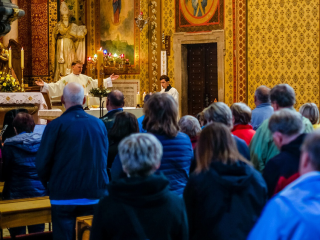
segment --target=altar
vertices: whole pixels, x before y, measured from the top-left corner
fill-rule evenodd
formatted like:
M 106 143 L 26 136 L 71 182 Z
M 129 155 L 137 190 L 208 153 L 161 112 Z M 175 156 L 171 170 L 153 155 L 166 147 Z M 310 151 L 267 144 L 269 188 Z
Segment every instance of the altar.
M 13 109 L 22 108 L 24 108 L 28 110 L 28 111 L 33 117 L 36 124 L 44 124 L 45 122 L 39 118 L 38 111 L 41 110 L 48 109 L 48 107 L 44 98 L 41 92 L 15 92 L 9 93 L 5 92 L 1 92 L 0 95 L 0 128 L 2 128 L 4 117 L 6 113 L 7 112 Z

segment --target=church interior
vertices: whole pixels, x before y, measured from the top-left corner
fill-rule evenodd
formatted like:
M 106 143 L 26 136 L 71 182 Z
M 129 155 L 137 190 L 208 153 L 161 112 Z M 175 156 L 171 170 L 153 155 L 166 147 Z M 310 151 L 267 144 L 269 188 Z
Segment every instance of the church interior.
M 123 93 L 125 101 L 123 109 L 139 118 L 144 115 L 143 107 L 145 96 L 165 90 L 161 84 L 161 76 L 166 75 L 169 80 L 169 86 L 176 89 L 179 118 L 186 115 L 195 116 L 213 103 L 222 102 L 229 106 L 235 103 L 245 103 L 251 110 L 255 109 L 255 94 L 258 87 L 264 85 L 271 89 L 278 84 L 288 84 L 294 89 L 295 95 L 294 109 L 298 110 L 304 103 L 312 103 L 320 107 L 320 81 L 319 77 L 320 57 L 320 7 L 319 0 L 138 0 L 0 0 L 0 124 L 1 136 L 6 129 L 5 115 L 9 111 L 23 107 L 32 115 L 36 125 L 46 124 L 63 115 L 66 110 L 60 98 L 64 87 L 75 79 L 66 80 L 68 75 L 76 74 L 73 68 L 81 63 L 80 73 L 84 77 L 81 83 L 86 97 L 85 109 L 90 115 L 100 118 L 106 113 L 107 94 L 112 90 L 119 90 Z M 45 235 L 35 236 L 24 235 L 24 239 L 52 239 L 50 205 L 48 198 L 42 196 L 35 205 L 32 201 L 26 202 L 2 203 L 0 199 L 0 219 L 1 239 L 10 239 L 8 228 L 28 225 L 29 216 L 35 219 L 32 224 L 46 223 Z M 92 218 L 82 217 L 76 221 L 76 239 L 88 239 Z M 14 209 L 17 207 L 32 209 L 36 205 L 36 211 L 10 214 L 5 208 Z M 2 180 L 0 166 L 0 194 L 2 194 L 4 184 Z M 46 94 L 41 90 L 47 86 L 51 89 Z M 112 82 L 111 87 L 107 81 Z

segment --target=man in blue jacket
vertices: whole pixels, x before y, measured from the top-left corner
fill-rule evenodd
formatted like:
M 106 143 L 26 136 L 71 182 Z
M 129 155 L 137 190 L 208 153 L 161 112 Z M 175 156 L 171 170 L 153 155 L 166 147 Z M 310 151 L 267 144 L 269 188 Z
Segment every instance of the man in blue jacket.
M 320 132 L 316 131 L 307 136 L 302 146 L 302 155 L 301 153 L 299 172 L 301 177 L 289 185 L 281 192 L 269 201 L 256 225 L 251 232 L 248 238 L 250 240 L 289 239 L 293 240 L 308 239 L 320 239 L 320 230 L 319 226 L 320 216 L 320 138 Z
M 39 177 L 44 186 L 48 187 L 50 199 L 52 207 L 53 239 L 73 240 L 75 237 L 75 226 L 76 216 L 92 215 L 94 206 L 98 203 L 100 198 L 105 195 L 108 181 L 107 170 L 108 140 L 106 127 L 102 121 L 84 112 L 81 105 L 85 102 L 83 87 L 76 83 L 70 83 L 64 88 L 61 100 L 67 110 L 61 116 L 48 124 L 44 132 L 36 160 L 36 164 Z

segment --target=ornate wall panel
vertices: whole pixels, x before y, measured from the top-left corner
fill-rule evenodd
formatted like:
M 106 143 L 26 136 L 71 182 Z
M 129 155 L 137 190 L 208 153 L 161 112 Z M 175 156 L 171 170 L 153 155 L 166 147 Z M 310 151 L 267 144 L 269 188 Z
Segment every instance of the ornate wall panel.
M 24 47 L 25 53 L 25 66 L 24 75 L 27 76 L 31 76 L 32 74 L 32 36 L 31 31 L 32 33 L 31 18 L 31 5 L 29 1 L 27 0 L 19 0 L 18 4 L 20 8 L 24 10 L 25 12 L 25 16 L 18 20 L 19 39 L 19 43 Z
M 162 0 L 162 18 L 161 22 L 162 26 L 162 32 L 163 30 L 165 36 L 170 36 L 171 43 L 170 46 L 170 56 L 167 57 L 168 66 L 167 71 L 168 75 L 170 79 L 170 84 L 172 84 L 173 88 L 175 84 L 174 75 L 174 63 L 173 42 L 173 35 L 175 32 L 175 10 L 174 12 L 175 6 L 175 0 Z
M 198 1 L 202 4 L 195 3 L 197 2 L 193 0 L 176 0 L 176 32 L 190 32 L 209 31 L 219 29 L 223 29 L 224 4 L 224 0 L 214 0 Z
M 58 12 L 57 14 L 58 8 L 58 4 L 56 0 L 49 0 L 49 7 L 48 5 L 49 13 L 49 56 L 50 54 L 50 46 L 52 46 L 53 42 L 52 33 L 53 35 L 53 30 L 58 21 Z M 49 70 L 50 76 L 53 76 L 54 67 L 54 63 L 51 63 L 51 58 L 49 58 Z
M 49 50 L 48 27 L 48 4 L 47 0 L 33 0 L 31 4 L 32 11 L 31 12 L 32 39 L 32 75 L 34 76 L 49 75 Z
M 270 87 L 280 83 L 288 83 L 295 89 L 297 102 L 295 107 L 297 108 L 306 102 L 315 102 L 319 107 L 319 1 L 313 0 L 268 0 L 264 1 L 254 0 L 248 0 L 248 24 L 247 28 L 248 44 L 248 102 L 250 107 L 254 107 L 253 101 L 255 89 L 261 85 L 266 85 Z
M 235 18 L 234 26 L 235 24 L 235 30 L 234 35 L 236 35 L 236 64 L 236 87 L 237 91 L 236 100 L 238 102 L 247 102 L 247 82 L 246 65 L 247 67 L 246 60 L 246 50 L 247 52 L 246 43 L 246 30 L 247 32 L 246 25 L 246 0 L 237 0 L 235 4 L 234 3 L 235 9 L 235 14 L 234 20 Z
M 233 72 L 234 67 L 233 50 L 234 35 L 233 26 L 233 0 L 225 0 L 225 21 L 224 19 L 225 27 L 225 42 L 226 46 L 225 51 L 225 103 L 229 105 L 233 103 L 234 99 L 233 98 L 234 94 L 233 89 L 234 89 L 233 80 L 234 73 Z

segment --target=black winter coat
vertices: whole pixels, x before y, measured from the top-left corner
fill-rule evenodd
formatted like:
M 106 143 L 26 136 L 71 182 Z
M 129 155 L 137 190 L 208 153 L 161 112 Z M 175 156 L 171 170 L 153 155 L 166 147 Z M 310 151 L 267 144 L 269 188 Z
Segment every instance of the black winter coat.
M 110 111 L 102 117 L 100 118 L 104 123 L 107 130 L 108 133 L 110 131 L 114 124 L 115 118 L 117 114 L 117 113 L 122 112 L 123 112 L 123 109 L 121 108 L 119 109 L 117 109 Z
M 36 169 L 35 161 L 37 152 L 39 148 L 41 139 L 41 135 L 36 133 L 23 133 L 14 137 L 6 139 L 3 149 L 3 171 L 5 184 L 3 192 L 4 199 L 12 199 L 27 198 L 38 197 L 47 195 L 47 192 L 41 182 L 38 176 Z
M 99 203 L 94 216 L 90 239 L 95 240 L 105 239 L 112 240 L 123 240 L 127 239 L 134 240 L 188 240 L 188 235 L 187 218 L 185 210 L 185 206 L 182 199 L 169 191 L 169 181 L 162 175 L 152 175 L 148 177 L 135 177 L 122 179 L 118 181 L 111 182 L 108 187 L 109 192 L 109 196 L 104 197 Z
M 226 165 L 216 161 L 212 163 L 209 170 L 191 176 L 184 192 L 184 196 L 189 222 L 190 236 L 190 240 L 204 240 L 209 239 L 222 240 L 244 240 L 247 236 L 257 220 L 267 200 L 267 187 L 260 173 L 244 162 L 239 161 L 235 164 L 231 165 Z

